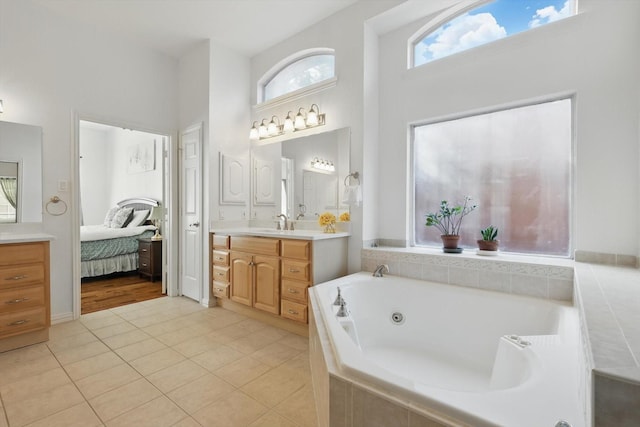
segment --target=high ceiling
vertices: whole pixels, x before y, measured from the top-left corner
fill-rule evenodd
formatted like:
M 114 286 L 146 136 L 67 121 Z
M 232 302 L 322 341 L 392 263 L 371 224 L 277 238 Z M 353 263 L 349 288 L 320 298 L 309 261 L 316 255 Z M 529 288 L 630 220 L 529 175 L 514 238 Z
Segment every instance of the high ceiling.
M 136 40 L 140 44 L 179 58 L 197 42 L 208 39 L 233 49 L 250 57 L 312 25 L 359 0 L 32 0 L 37 4 L 68 18 L 84 22 L 89 25 Z

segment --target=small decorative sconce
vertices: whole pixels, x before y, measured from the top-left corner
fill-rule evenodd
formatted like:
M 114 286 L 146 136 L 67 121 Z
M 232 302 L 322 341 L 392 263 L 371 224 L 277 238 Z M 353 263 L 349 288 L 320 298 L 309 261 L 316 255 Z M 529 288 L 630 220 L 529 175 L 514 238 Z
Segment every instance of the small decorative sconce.
M 257 121 L 254 122 L 250 130 L 249 138 L 252 140 L 259 140 L 283 135 L 288 132 L 294 132 L 304 130 L 313 127 L 320 126 L 325 124 L 325 114 L 320 112 L 317 104 L 312 104 L 308 113 L 304 114 L 304 108 L 299 108 L 298 113 L 294 116 L 292 111 L 288 112 L 283 125 L 278 116 L 273 115 L 270 122 L 266 123 L 269 119 L 263 119 L 260 125 L 256 127 Z
M 3 101 L 4 100 L 0 99 L 0 113 L 3 113 L 4 112 Z

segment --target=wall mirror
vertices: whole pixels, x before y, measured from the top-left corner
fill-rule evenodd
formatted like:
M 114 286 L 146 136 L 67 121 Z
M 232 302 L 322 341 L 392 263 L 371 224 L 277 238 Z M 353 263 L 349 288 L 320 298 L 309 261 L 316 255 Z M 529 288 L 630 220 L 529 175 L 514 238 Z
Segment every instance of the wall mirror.
M 329 211 L 338 217 L 341 213 L 349 210 L 348 206 L 342 203 L 342 189 L 345 177 L 349 174 L 350 160 L 350 128 L 343 128 L 337 130 L 278 142 L 258 141 L 252 142 L 251 155 L 252 190 L 251 217 L 257 218 L 284 213 L 291 219 L 316 221 L 319 214 Z
M 34 222 L 42 222 L 42 129 L 36 126 L 0 121 L 0 224 L 6 224 Z

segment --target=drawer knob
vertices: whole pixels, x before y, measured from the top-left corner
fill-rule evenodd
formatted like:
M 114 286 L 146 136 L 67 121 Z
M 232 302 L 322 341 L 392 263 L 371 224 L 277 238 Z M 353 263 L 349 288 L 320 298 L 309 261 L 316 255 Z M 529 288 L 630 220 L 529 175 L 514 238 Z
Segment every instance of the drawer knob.
M 24 297 L 26 298 L 20 298 L 12 300 L 9 300 L 4 303 L 6 304 L 15 304 L 27 301 L 30 299 L 28 298 Z
M 224 257 L 215 257 L 215 259 L 219 261 L 223 261 L 224 259 Z
M 27 278 L 27 275 L 18 275 L 16 276 L 5 278 L 5 280 L 21 280 Z
M 288 309 L 288 313 L 290 314 L 297 315 L 300 313 L 296 311 L 291 309 Z
M 217 271 L 216 275 L 221 277 L 225 275 L 224 273 L 218 272 Z
M 294 273 L 299 273 L 300 271 L 300 270 L 292 268 L 291 269 L 290 267 L 289 272 Z
M 147 249 L 143 249 L 140 251 L 144 252 L 147 252 Z
M 9 326 L 17 326 L 22 325 L 28 323 L 28 320 L 24 319 L 20 320 L 17 320 L 6 325 Z
M 145 263 L 142 264 L 143 267 L 147 267 L 147 264 Z
M 288 292 L 292 294 L 296 294 L 299 293 L 298 290 L 290 288 L 288 288 Z

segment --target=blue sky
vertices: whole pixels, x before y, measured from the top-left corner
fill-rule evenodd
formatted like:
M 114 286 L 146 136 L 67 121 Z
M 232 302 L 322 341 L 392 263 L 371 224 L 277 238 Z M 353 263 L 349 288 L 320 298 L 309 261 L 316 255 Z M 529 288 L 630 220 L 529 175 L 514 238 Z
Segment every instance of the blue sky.
M 572 15 L 575 7 L 574 0 L 497 0 L 463 14 L 450 21 L 430 34 L 415 46 L 414 57 L 415 66 L 468 49 L 567 17 Z

